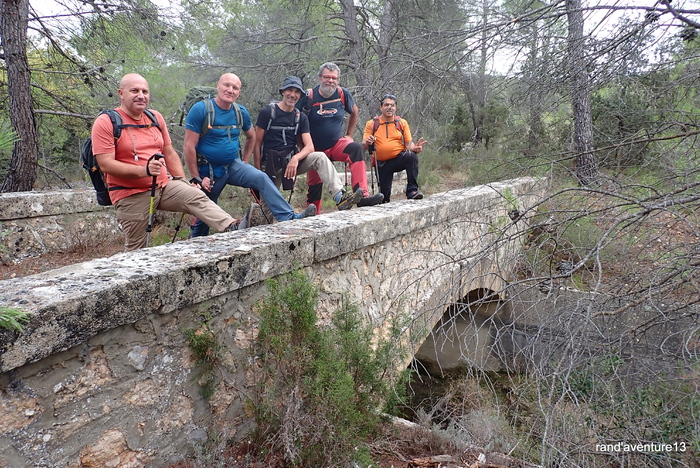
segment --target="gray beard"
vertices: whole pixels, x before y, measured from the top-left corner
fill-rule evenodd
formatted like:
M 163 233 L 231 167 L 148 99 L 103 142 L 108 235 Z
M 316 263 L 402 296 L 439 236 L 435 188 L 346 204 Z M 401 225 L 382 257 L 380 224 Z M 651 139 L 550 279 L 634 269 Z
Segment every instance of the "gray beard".
M 337 85 L 336 87 L 324 85 L 325 84 L 320 84 L 319 86 L 319 90 L 321 94 L 325 97 L 329 97 L 336 91 Z

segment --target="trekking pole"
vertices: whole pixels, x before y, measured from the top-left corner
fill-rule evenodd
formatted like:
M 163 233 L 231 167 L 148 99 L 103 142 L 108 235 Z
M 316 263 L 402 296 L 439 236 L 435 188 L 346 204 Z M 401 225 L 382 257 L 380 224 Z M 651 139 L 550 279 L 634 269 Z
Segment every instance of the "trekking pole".
M 296 174 L 293 181 L 293 183 L 288 200 L 288 202 L 291 206 L 291 202 L 292 196 L 294 192 L 294 188 L 296 183 L 297 178 Z
M 344 188 L 347 192 L 348 186 L 348 174 L 347 176 L 348 168 L 348 162 L 344 163 L 344 167 L 345 183 Z
M 379 176 L 378 167 L 378 162 L 376 158 L 376 148 L 375 143 L 369 144 L 369 149 L 371 152 L 370 169 L 372 180 L 372 189 L 374 193 L 374 179 L 376 175 L 378 189 L 381 193 L 381 181 Z
M 171 243 L 174 243 L 178 233 L 181 227 L 182 223 L 184 219 L 185 213 L 183 212 L 179 221 L 175 228 L 175 230 Z
M 381 193 L 381 181 L 379 175 L 378 166 L 378 162 L 376 159 L 376 151 L 375 154 L 374 166 L 373 170 L 375 173 L 377 181 L 378 189 Z
M 254 198 L 257 204 L 261 206 L 261 210 L 265 219 L 267 223 L 267 224 L 271 224 L 271 223 L 266 214 L 264 209 L 262 209 L 262 204 L 261 204 L 259 199 L 255 192 L 252 188 L 249 188 L 250 192 Z
M 374 177 L 374 170 L 373 163 L 375 160 L 375 153 L 376 149 L 374 143 L 371 143 L 368 148 L 370 157 L 370 167 L 371 181 L 372 193 L 373 195 L 377 192 L 375 192 Z
M 150 198 L 149 211 L 148 223 L 146 228 L 147 238 L 146 243 L 146 247 L 150 247 L 150 235 L 152 230 L 153 222 L 153 218 L 155 207 L 155 193 L 157 182 L 157 176 L 153 174 L 152 178 L 152 182 Z M 157 153 L 152 156 L 157 161 L 165 156 L 161 154 Z M 148 170 L 148 161 L 147 163 L 146 169 L 148 174 L 151 174 Z

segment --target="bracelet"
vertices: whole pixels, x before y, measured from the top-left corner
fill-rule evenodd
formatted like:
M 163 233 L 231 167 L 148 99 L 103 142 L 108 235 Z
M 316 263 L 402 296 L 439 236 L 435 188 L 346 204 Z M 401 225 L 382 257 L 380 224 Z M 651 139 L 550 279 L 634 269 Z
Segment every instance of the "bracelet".
M 201 187 L 202 185 L 202 178 L 198 176 L 190 179 L 189 183 L 191 184 L 195 184 Z

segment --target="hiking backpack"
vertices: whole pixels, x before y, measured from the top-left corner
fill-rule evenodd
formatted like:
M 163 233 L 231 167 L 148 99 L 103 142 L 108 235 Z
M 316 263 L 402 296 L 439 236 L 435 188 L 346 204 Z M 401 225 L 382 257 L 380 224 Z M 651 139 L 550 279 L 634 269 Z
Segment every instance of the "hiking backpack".
M 392 122 L 381 122 L 379 116 L 373 116 L 373 128 L 372 135 L 374 135 L 381 125 L 387 125 Z M 401 122 L 401 117 L 395 116 L 394 120 L 397 130 L 401 133 L 402 137 L 402 143 L 405 147 L 404 133 Z
M 201 138 L 211 129 L 226 129 L 230 135 L 230 131 L 243 125 L 242 113 L 238 104 L 234 102 L 233 104 L 236 117 L 237 125 L 225 126 L 213 126 L 215 115 L 213 100 L 216 95 L 217 91 L 215 87 L 197 86 L 190 89 L 187 94 L 185 100 L 180 107 L 181 112 L 180 125 L 181 126 L 187 114 L 191 109 L 194 104 L 201 101 L 205 101 L 205 108 L 206 118 L 199 133 Z
M 97 203 L 102 206 L 108 206 L 112 205 L 107 186 L 105 182 L 105 175 L 100 169 L 92 149 L 92 139 L 90 135 L 81 146 L 81 159 L 82 167 L 87 170 L 96 193 Z M 115 148 L 124 128 L 148 128 L 154 126 L 162 130 L 155 116 L 150 110 L 146 109 L 144 113 L 151 120 L 150 124 L 137 125 L 135 124 L 124 124 L 121 115 L 114 109 L 101 111 L 97 116 L 104 114 L 108 115 L 112 124 Z
M 286 147 L 287 141 L 286 132 L 290 130 L 294 130 L 294 140 L 296 144 L 301 113 L 299 109 L 295 108 L 295 113 L 294 126 L 277 126 L 272 124 L 276 116 L 277 101 L 273 101 L 268 105 L 271 109 L 271 115 L 266 128 L 266 131 L 273 130 L 281 130 L 284 140 Z
M 379 116 L 373 116 L 373 126 L 372 135 L 374 135 L 377 131 L 381 125 L 388 125 L 392 122 L 381 122 Z M 394 120 L 397 130 L 401 133 L 402 137 L 402 143 L 405 148 L 405 140 L 404 133 L 401 122 L 401 117 L 395 116 Z M 375 168 L 376 164 L 375 153 L 373 153 L 371 157 L 371 166 Z
M 340 101 L 346 109 L 347 107 L 347 101 L 342 87 L 338 85 L 339 98 L 320 102 L 313 102 L 313 89 L 307 89 L 306 96 L 307 94 L 307 99 L 303 107 L 303 112 L 308 115 L 312 107 L 319 107 L 325 104 L 336 102 Z
M 226 129 L 230 140 L 230 133 L 232 129 L 238 128 L 242 129 L 243 122 L 242 113 L 239 104 L 233 102 L 237 125 L 223 126 L 214 126 L 213 124 L 215 117 L 215 109 L 213 101 L 217 91 L 215 87 L 199 86 L 195 86 L 189 90 L 184 102 L 180 106 L 181 113 L 180 122 L 181 127 L 187 114 L 191 109 L 193 105 L 204 100 L 206 117 L 199 132 L 201 139 L 210 129 Z M 197 152 L 197 165 L 201 166 L 208 163 L 205 156 Z M 239 129 L 239 158 L 242 154 L 242 146 L 240 142 L 240 136 L 242 133 Z

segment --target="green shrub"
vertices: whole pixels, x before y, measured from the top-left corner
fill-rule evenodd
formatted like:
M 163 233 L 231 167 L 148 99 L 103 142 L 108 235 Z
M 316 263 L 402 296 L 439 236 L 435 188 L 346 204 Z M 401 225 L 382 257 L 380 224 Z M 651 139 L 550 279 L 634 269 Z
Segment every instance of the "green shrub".
M 373 326 L 363 323 L 356 306 L 345 299 L 329 325 L 321 328 L 316 313 L 318 292 L 301 271 L 295 271 L 277 280 L 268 280 L 269 296 L 257 303 L 260 319 L 257 352 L 261 368 L 254 401 L 249 402 L 258 426 L 255 435 L 259 446 L 269 448 L 268 456 L 273 453 L 283 457 L 290 466 L 339 466 L 345 462 L 366 463 L 368 456 L 365 441 L 378 430 L 381 419 L 378 409 L 384 404 L 394 404 L 400 394 L 396 389 L 405 387 L 406 374 L 394 375 L 398 326 L 387 339 L 373 340 Z
M 224 347 L 218 342 L 214 333 L 209 327 L 208 323 L 205 322 L 199 329 L 182 329 L 186 338 L 188 347 L 195 359 L 195 364 L 200 367 L 200 373 L 195 376 L 197 382 L 200 386 L 200 392 L 203 397 L 208 399 L 213 395 L 215 384 L 215 370 Z

